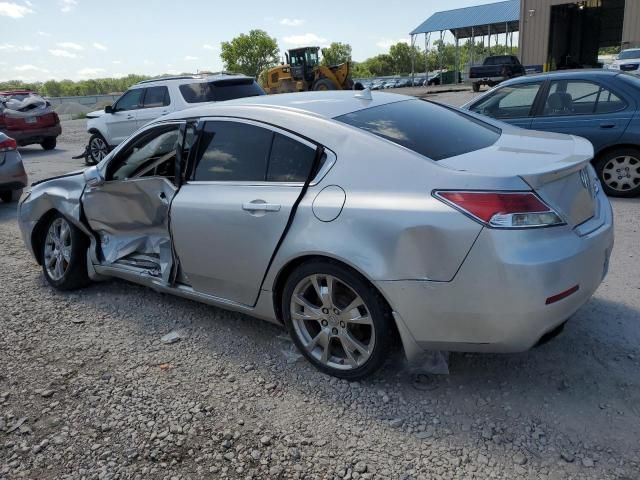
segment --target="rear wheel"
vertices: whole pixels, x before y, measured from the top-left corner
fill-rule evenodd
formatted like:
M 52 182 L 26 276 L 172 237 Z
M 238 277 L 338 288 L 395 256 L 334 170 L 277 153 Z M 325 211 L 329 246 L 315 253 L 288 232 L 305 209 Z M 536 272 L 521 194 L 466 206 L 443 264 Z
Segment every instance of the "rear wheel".
M 336 90 L 336 88 L 333 82 L 325 78 L 326 79 L 321 79 L 316 82 L 313 87 L 314 92 L 315 91 L 321 91 Z
M 480 84 L 476 82 L 475 81 L 472 85 L 473 92 L 478 93 L 480 90 Z
M 357 273 L 339 264 L 327 261 L 314 261 L 302 265 L 292 273 L 286 282 L 282 299 L 282 309 L 286 326 L 297 347 L 308 360 L 322 372 L 341 378 L 353 380 L 370 375 L 382 365 L 391 350 L 393 338 L 392 322 L 387 305 L 378 292 Z
M 19 200 L 23 192 L 23 188 L 18 190 L 8 191 L 4 191 L 0 192 L 0 200 L 1 200 L 5 203 L 9 203 L 14 202 Z
M 45 237 L 42 242 L 42 249 L 41 256 L 44 275 L 50 285 L 59 290 L 73 290 L 86 286 L 90 281 L 87 273 L 86 254 L 89 242 L 85 235 L 76 227 L 60 214 L 56 214 L 50 220 L 44 232 Z
M 604 153 L 596 162 L 595 167 L 604 189 L 607 194 L 614 197 L 635 197 L 640 195 L 640 150 L 632 148 L 620 148 Z
M 89 144 L 88 160 L 95 164 L 99 163 L 109 152 L 109 148 L 107 143 L 103 137 L 98 133 L 91 135 L 88 146 Z
M 41 143 L 41 147 L 45 150 L 51 150 L 55 149 L 57 144 L 57 140 L 56 137 L 48 137 Z

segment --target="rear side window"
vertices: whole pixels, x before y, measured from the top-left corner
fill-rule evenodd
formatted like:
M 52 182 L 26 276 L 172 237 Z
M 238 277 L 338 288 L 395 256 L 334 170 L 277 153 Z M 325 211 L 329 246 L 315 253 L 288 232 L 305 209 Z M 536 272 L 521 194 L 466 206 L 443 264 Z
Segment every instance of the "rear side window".
M 233 122 L 213 122 L 207 122 L 201 135 L 193 179 L 197 181 L 264 181 L 267 169 L 267 161 L 273 135 L 271 131 L 251 125 Z
M 491 146 L 499 139 L 501 133 L 499 129 L 455 110 L 429 102 L 420 100 L 407 100 L 353 112 L 336 118 L 337 120 L 362 129 L 412 150 L 433 160 L 439 160 L 463 154 Z
M 197 103 L 228 100 L 254 96 L 265 95 L 262 89 L 252 78 L 242 79 L 237 79 L 221 80 L 210 82 L 201 82 L 181 85 L 179 88 L 184 100 L 188 103 Z
M 295 140 L 280 134 L 275 134 L 272 147 L 267 177 L 267 181 L 280 182 L 304 182 L 307 178 L 312 167 L 315 156 L 315 149 L 305 145 Z
M 157 86 L 153 87 L 146 88 L 146 92 L 144 98 L 143 104 L 143 108 L 150 108 L 166 106 L 170 105 L 169 92 L 167 86 Z

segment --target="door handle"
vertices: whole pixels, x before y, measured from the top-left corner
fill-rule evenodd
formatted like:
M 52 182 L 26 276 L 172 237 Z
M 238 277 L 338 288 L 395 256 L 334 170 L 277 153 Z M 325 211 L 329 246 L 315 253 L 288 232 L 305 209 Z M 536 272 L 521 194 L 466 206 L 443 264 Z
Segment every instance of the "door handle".
M 281 204 L 275 204 L 267 203 L 263 201 L 254 201 L 247 203 L 243 203 L 242 208 L 244 210 L 250 212 L 262 211 L 263 212 L 278 212 L 281 208 Z
M 129 119 L 133 119 L 134 117 L 132 116 L 128 116 L 125 118 Z
M 614 123 L 601 123 L 600 126 L 600 128 L 605 129 L 610 129 L 615 128 L 616 124 Z

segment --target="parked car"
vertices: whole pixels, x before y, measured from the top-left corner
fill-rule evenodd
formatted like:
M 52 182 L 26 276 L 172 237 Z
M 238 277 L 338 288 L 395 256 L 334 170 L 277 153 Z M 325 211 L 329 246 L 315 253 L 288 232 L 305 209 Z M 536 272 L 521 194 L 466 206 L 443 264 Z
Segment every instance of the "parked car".
M 482 85 L 488 85 L 492 87 L 500 83 L 505 80 L 525 75 L 525 69 L 521 64 L 517 56 L 509 55 L 500 55 L 498 56 L 492 56 L 488 57 L 484 60 L 483 65 L 471 66 L 469 73 L 469 79 L 472 83 L 474 93 L 479 92 Z
M 640 75 L 640 48 L 631 49 L 623 50 L 609 67 L 609 69 L 618 70 L 630 73 L 637 75 Z
M 28 90 L 0 91 L 0 131 L 14 139 L 20 147 L 35 144 L 40 144 L 44 150 L 53 150 L 56 146 L 57 138 L 61 133 L 60 119 L 48 101 L 36 93 Z
M 65 291 L 86 285 L 91 278 L 118 277 L 165 292 L 238 311 L 285 325 L 302 354 L 321 371 L 352 380 L 372 373 L 386 360 L 398 335 L 410 360 L 426 349 L 495 352 L 520 352 L 553 335 L 592 296 L 606 273 L 613 242 L 612 211 L 589 163 L 594 151 L 589 141 L 572 136 L 528 131 L 412 97 L 376 92 L 369 98 L 363 92 L 337 91 L 274 95 L 210 104 L 171 114 L 144 127 L 92 168 L 36 184 L 20 206 L 18 216 L 22 235 L 51 286 Z
M 98 163 L 111 150 L 143 125 L 162 116 L 191 107 L 199 103 L 223 101 L 237 98 L 264 95 L 264 91 L 252 77 L 222 73 L 211 75 L 194 75 L 170 77 L 143 81 L 133 86 L 118 99 L 112 106 L 108 106 L 104 109 L 87 114 L 87 132 L 91 134 L 87 153 L 91 162 Z
M 594 146 L 595 153 L 592 162 L 607 194 L 612 196 L 631 197 L 640 195 L 640 78 L 611 70 L 578 70 L 528 76 L 511 80 L 462 107 L 524 128 L 577 135 L 587 138 Z
M 376 81 L 372 83 L 371 90 L 381 90 L 385 88 L 385 82 L 383 81 Z
M 0 200 L 6 203 L 18 200 L 27 184 L 27 175 L 24 168 L 20 154 L 17 149 L 18 146 L 16 140 L 0 132 Z

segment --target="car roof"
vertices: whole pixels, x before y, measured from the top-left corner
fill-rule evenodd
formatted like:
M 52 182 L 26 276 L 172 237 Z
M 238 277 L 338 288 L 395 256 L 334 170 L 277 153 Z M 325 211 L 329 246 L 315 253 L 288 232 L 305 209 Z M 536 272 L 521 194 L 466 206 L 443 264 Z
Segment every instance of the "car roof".
M 584 79 L 595 78 L 600 78 L 607 77 L 612 78 L 622 74 L 621 72 L 612 70 L 596 69 L 575 69 L 573 70 L 566 70 L 551 72 L 527 75 L 508 80 L 500 84 L 502 86 L 523 83 L 528 83 L 532 81 L 543 81 L 553 79 L 574 78 L 579 77 Z
M 203 104 L 161 118 L 166 119 L 179 119 L 226 115 L 231 110 L 238 112 L 242 110 L 254 112 L 258 109 L 277 110 L 328 118 L 335 118 L 356 111 L 406 100 L 415 100 L 415 97 L 397 94 L 381 92 L 371 92 L 371 100 L 356 97 L 359 91 L 351 90 L 347 91 L 323 91 L 254 96 L 220 102 Z
M 635 47 L 637 48 L 632 48 L 624 49 L 620 52 L 635 51 L 640 51 L 640 47 Z
M 183 75 L 144 80 L 133 85 L 129 88 L 139 88 L 151 86 L 158 84 L 165 85 L 169 83 L 179 84 L 192 83 L 202 83 L 221 80 L 246 79 L 251 78 L 245 75 L 227 72 L 218 72 L 220 73 L 207 74 Z

